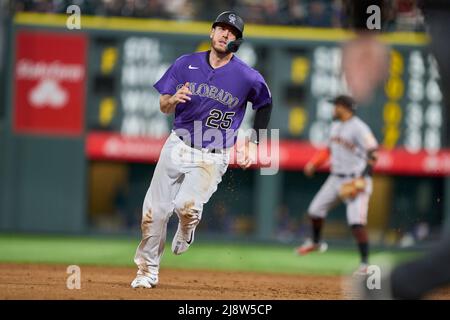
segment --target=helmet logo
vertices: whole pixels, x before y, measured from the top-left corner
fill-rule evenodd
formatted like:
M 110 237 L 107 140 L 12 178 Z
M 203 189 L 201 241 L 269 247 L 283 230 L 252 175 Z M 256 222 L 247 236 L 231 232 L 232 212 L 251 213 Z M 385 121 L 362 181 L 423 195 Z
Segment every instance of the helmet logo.
M 236 18 L 235 14 L 231 14 L 228 16 L 230 23 L 235 24 L 236 22 Z

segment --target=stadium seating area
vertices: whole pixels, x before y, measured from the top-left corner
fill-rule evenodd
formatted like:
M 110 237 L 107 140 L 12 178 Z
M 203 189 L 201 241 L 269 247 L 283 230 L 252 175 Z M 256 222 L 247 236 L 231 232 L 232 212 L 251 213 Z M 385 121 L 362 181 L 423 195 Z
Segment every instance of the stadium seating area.
M 156 0 L 80 0 L 73 1 L 63 0 L 16 0 L 11 2 L 11 8 L 12 12 L 21 11 L 28 11 L 65 13 L 68 6 L 74 4 L 80 6 L 82 13 L 91 15 L 112 16 L 121 16 L 147 18 L 159 18 L 183 20 L 199 20 L 210 21 L 215 18 L 218 12 L 232 9 L 238 11 L 247 23 L 266 24 L 293 25 L 316 27 L 343 27 L 346 19 L 346 14 L 343 8 L 343 2 L 348 0 L 209 0 L 174 0 L 170 1 Z M 421 14 L 415 7 L 416 0 L 386 0 L 387 5 L 385 14 L 389 20 L 388 29 L 393 30 L 423 31 Z

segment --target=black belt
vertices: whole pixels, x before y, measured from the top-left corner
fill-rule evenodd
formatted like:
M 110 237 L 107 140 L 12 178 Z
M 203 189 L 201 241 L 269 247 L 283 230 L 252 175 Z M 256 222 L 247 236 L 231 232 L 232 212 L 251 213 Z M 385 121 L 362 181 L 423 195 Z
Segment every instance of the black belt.
M 222 149 L 214 149 L 216 148 L 210 149 L 202 147 L 196 146 L 192 143 L 188 143 L 188 142 L 184 140 L 182 136 L 179 136 L 177 135 L 179 139 L 185 143 L 188 146 L 195 149 L 202 151 L 206 151 L 206 152 L 215 154 L 216 153 L 222 153 L 225 151 Z
M 337 173 L 333 173 L 331 174 L 340 178 L 356 178 L 358 176 L 360 175 L 358 175 L 353 173 L 351 174 L 343 174 Z

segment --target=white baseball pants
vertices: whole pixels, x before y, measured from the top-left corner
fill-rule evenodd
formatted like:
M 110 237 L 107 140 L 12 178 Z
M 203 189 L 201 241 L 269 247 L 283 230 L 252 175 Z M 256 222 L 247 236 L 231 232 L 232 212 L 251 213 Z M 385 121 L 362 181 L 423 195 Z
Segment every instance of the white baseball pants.
M 325 218 L 330 210 L 340 202 L 339 193 L 342 184 L 352 179 L 353 178 L 344 178 L 330 175 L 320 189 L 313 199 L 308 209 L 308 214 L 312 217 Z M 358 224 L 367 225 L 368 208 L 370 196 L 372 192 L 372 178 L 366 177 L 366 182 L 367 184 L 365 190 L 357 195 L 354 199 L 349 199 L 345 200 L 347 221 L 349 225 L 353 225 Z
M 163 147 L 148 190 L 143 203 L 141 228 L 142 234 L 142 239 L 137 249 L 134 261 L 138 267 L 138 275 L 158 274 L 161 257 L 163 253 L 166 239 L 167 224 L 173 212 L 176 212 L 179 217 L 183 213 L 184 217 L 189 217 L 188 224 L 197 225 L 201 218 L 203 206 L 217 189 L 228 166 L 230 155 L 229 150 L 219 153 L 211 153 L 205 149 L 201 150 L 192 148 L 184 143 L 173 131 Z

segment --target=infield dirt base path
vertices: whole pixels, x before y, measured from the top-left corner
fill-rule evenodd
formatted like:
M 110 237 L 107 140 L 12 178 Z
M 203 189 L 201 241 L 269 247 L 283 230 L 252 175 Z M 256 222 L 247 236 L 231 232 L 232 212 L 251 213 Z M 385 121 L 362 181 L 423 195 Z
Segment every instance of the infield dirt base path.
M 81 266 L 81 290 L 69 290 L 66 286 L 66 281 L 69 276 L 66 272 L 67 266 L 59 265 L 31 264 L 0 264 L 0 299 L 63 299 L 67 300 L 76 299 L 113 299 L 120 300 L 124 299 L 173 300 L 242 300 L 246 299 L 255 300 L 259 299 L 270 300 L 282 299 L 287 300 L 318 299 L 345 299 L 341 287 L 342 282 L 340 276 L 315 276 L 266 274 L 260 273 L 188 270 L 162 269 L 160 273 L 160 284 L 155 289 L 130 289 L 130 283 L 133 279 L 135 274 L 135 268 Z M 445 289 L 431 297 L 435 299 L 450 299 L 450 289 Z

